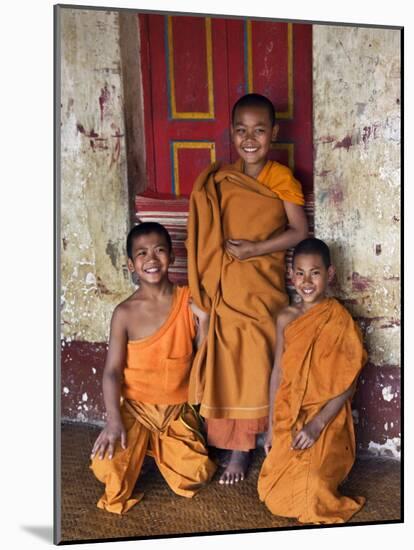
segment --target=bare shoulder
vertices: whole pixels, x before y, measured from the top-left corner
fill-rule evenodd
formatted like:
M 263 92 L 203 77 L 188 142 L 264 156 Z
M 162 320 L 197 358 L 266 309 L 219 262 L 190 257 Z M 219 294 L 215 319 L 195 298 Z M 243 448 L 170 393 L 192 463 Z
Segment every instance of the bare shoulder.
M 122 302 L 117 305 L 114 310 L 112 316 L 112 323 L 122 323 L 126 322 L 128 318 L 137 306 L 137 304 L 140 300 L 137 292 L 135 292 L 127 298 Z
M 283 308 L 278 315 L 277 320 L 277 328 L 282 331 L 286 326 L 288 324 L 296 318 L 297 318 L 300 313 L 297 307 L 290 305 Z

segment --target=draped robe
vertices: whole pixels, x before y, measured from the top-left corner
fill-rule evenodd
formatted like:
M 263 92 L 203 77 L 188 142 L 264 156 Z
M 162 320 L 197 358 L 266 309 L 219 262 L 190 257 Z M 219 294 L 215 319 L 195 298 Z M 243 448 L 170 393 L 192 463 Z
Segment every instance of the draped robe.
M 193 343 L 195 332 L 192 314 L 189 308 L 189 287 L 176 287 L 171 311 L 167 319 L 156 333 L 143 339 L 128 342 L 126 364 L 122 394 L 121 417 L 127 433 L 127 448 L 123 449 L 118 441 L 113 458 L 108 460 L 107 453 L 102 460 L 97 456 L 92 460 L 91 469 L 99 480 L 105 484 L 105 492 L 98 502 L 97 507 L 118 514 L 125 513 L 143 498 L 143 493 L 131 497 L 146 454 L 153 456 L 162 475 L 172 490 L 179 495 L 191 498 L 214 474 L 216 466 L 209 458 L 200 431 L 198 416 L 186 403 L 188 395 L 188 384 L 191 367 Z
M 282 379 L 276 394 L 274 408 L 272 447 L 261 468 L 258 483 L 259 497 L 274 515 L 293 517 L 304 523 L 343 523 L 360 510 L 365 501 L 364 497 L 346 497 L 339 493 L 338 486 L 350 472 L 355 459 L 355 440 L 350 397 L 345 403 L 336 416 L 325 426 L 316 442 L 306 450 L 291 450 L 292 439 L 329 401 L 348 390 L 354 383 L 366 360 L 359 329 L 345 308 L 332 298 L 327 298 L 287 325 L 284 332 L 284 350 L 281 361 Z

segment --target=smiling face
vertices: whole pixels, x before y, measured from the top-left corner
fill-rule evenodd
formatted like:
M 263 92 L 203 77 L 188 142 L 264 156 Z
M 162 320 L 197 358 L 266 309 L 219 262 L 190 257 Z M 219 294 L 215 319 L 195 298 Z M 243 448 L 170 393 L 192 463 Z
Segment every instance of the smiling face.
M 295 258 L 293 268 L 291 271 L 291 276 L 292 282 L 297 292 L 302 299 L 304 307 L 306 309 L 321 302 L 324 298 L 328 285 L 333 279 L 335 271 L 332 265 L 327 268 L 319 254 L 298 254 Z
M 156 284 L 164 281 L 168 275 L 168 266 L 174 262 L 174 256 L 164 235 L 153 232 L 152 233 L 144 234 L 134 238 L 132 245 L 132 251 L 131 258 L 128 258 L 128 267 L 130 271 L 137 274 L 140 284 Z
M 245 173 L 253 177 L 257 176 L 267 162 L 267 156 L 271 142 L 276 139 L 278 128 L 269 117 L 269 112 L 265 107 L 255 106 L 238 107 L 235 113 L 231 131 L 233 142 L 237 152 L 243 160 L 245 164 Z

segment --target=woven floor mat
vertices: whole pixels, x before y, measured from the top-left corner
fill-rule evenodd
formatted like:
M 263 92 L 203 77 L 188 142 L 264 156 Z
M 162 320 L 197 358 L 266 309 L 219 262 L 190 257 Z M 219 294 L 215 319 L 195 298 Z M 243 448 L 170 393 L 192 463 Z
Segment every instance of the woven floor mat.
M 147 471 L 138 479 L 139 491 L 145 493 L 144 499 L 126 514 L 121 516 L 97 509 L 96 502 L 103 492 L 103 485 L 95 479 L 88 466 L 90 450 L 99 432 L 98 428 L 83 424 L 66 423 L 62 425 L 62 458 L 61 541 L 67 541 L 135 537 L 228 531 L 284 528 L 301 525 L 296 521 L 273 516 L 258 499 L 256 486 L 259 470 L 265 454 L 261 451 L 256 452 L 246 480 L 236 486 L 226 486 L 218 485 L 218 474 L 210 484 L 191 499 L 176 496 L 169 488 L 158 471 L 152 459 L 146 459 Z M 354 523 L 400 519 L 400 462 L 382 459 L 357 460 L 348 480 L 341 487 L 342 493 L 349 495 L 364 495 L 367 499 L 366 505 L 350 522 Z

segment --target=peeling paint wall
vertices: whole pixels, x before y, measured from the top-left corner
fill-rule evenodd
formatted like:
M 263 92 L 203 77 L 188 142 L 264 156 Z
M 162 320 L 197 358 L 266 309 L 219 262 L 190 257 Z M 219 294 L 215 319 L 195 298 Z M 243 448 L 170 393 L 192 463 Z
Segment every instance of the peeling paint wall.
M 400 74 L 400 32 L 396 30 L 315 25 L 313 30 L 314 118 L 314 149 L 315 235 L 325 240 L 331 247 L 337 272 L 334 294 L 345 304 L 361 326 L 369 355 L 369 364 L 362 374 L 355 401 L 358 408 L 356 412 L 360 448 L 394 457 L 399 455 L 400 421 L 399 387 L 400 349 Z
M 130 293 L 131 285 L 125 258 L 125 239 L 128 228 L 128 202 L 122 82 L 120 64 L 118 13 L 106 11 L 61 9 L 61 155 L 61 233 L 62 337 L 64 343 L 72 340 L 95 342 L 106 341 L 111 313 L 115 305 Z

